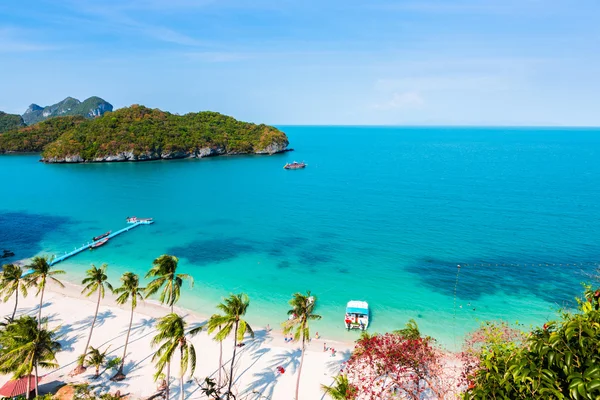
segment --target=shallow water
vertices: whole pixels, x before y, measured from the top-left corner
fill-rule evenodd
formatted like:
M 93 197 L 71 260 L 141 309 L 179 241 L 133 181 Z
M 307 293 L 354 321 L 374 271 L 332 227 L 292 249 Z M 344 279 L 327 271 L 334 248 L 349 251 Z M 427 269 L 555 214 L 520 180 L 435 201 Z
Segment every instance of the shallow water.
M 318 297 L 318 311 L 324 318 L 313 328 L 323 335 L 347 340 L 358 335 L 343 331 L 344 303 L 352 299 L 368 301 L 372 309 L 372 332 L 402 328 L 408 319 L 414 318 L 424 332 L 455 348 L 463 335 L 484 320 L 500 318 L 529 326 L 550 319 L 559 306 L 569 305 L 599 261 L 600 213 L 600 130 L 563 129 L 334 127 L 283 127 L 296 151 L 282 155 L 223 157 L 209 159 L 85 165 L 47 165 L 36 162 L 39 156 L 0 156 L 0 178 L 4 184 L 0 198 L 0 247 L 14 250 L 16 260 L 40 253 L 61 254 L 110 229 L 125 227 L 125 216 L 155 217 L 155 225 L 142 226 L 113 239 L 103 248 L 85 252 L 58 265 L 69 272 L 68 280 L 79 281 L 90 264 L 107 263 L 114 282 L 123 271 L 146 273 L 155 257 L 167 252 L 179 256 L 182 271 L 194 275 L 195 287 L 185 290 L 180 304 L 208 315 L 215 311 L 214 306 L 227 293 L 245 291 L 251 298 L 249 318 L 254 324 L 275 326 L 284 319 L 291 293 L 310 290 Z M 281 166 L 293 159 L 309 163 L 305 170 L 285 171 Z

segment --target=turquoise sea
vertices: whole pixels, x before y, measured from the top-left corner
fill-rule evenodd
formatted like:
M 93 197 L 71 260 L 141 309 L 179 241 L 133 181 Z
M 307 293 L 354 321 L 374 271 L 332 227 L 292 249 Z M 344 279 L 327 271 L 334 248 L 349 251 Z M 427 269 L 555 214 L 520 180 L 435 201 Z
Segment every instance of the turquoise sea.
M 85 252 L 58 265 L 69 272 L 67 279 L 77 283 L 91 263 L 107 263 L 114 283 L 125 270 L 145 274 L 154 258 L 164 253 L 178 255 L 182 271 L 196 278 L 193 290 L 185 290 L 180 304 L 210 316 L 221 297 L 233 292 L 247 292 L 252 300 L 248 319 L 257 326 L 276 325 L 286 318 L 287 302 L 293 292 L 310 290 L 318 297 L 318 311 L 324 318 L 314 327 L 322 335 L 346 340 L 358 336 L 343 330 L 344 307 L 348 300 L 368 300 L 372 310 L 372 332 L 401 328 L 412 317 L 424 331 L 454 349 L 464 334 L 489 318 L 531 325 L 553 317 L 557 308 L 570 305 L 600 260 L 600 129 L 350 127 L 282 126 L 295 152 L 270 156 L 243 156 L 137 163 L 71 165 L 47 165 L 37 162 L 39 155 L 0 156 L 0 247 L 15 251 L 14 261 L 41 253 L 61 254 L 106 231 L 125 227 L 125 216 L 154 217 L 157 223 L 122 234 L 100 249 Z M 305 170 L 285 171 L 281 166 L 290 160 L 307 161 Z

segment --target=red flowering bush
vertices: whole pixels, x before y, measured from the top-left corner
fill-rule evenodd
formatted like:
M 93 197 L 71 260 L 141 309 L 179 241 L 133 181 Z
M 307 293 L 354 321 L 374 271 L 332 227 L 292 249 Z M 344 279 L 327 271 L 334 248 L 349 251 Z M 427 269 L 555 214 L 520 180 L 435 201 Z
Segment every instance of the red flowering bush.
M 396 398 L 421 399 L 425 397 L 440 399 L 444 399 L 449 391 L 453 389 L 447 378 L 444 368 L 441 351 L 435 347 L 433 338 L 427 337 L 422 337 L 409 334 L 404 330 L 394 333 L 378 334 L 371 336 L 366 335 L 358 340 L 353 354 L 347 363 L 347 374 L 349 380 L 357 390 L 356 399 L 373 400 Z

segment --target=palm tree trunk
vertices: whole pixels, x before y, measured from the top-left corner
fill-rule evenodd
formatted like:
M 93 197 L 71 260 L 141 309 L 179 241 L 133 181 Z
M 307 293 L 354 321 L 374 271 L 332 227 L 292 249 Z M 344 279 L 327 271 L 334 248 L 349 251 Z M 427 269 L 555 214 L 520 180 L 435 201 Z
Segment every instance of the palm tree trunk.
M 42 288 L 40 299 L 38 315 L 38 329 L 41 329 L 41 314 L 43 302 L 44 293 L 45 289 L 45 283 L 44 286 Z
M 123 372 L 124 365 L 127 352 L 128 341 L 130 336 L 130 330 L 131 330 L 134 311 L 133 304 L 132 306 L 128 331 L 126 336 L 126 340 L 121 364 L 118 371 L 116 375 L 120 375 L 118 374 L 124 375 Z
M 16 293 L 16 297 L 15 304 L 13 312 L 11 319 L 11 321 L 13 321 L 16 313 L 18 303 L 19 287 L 17 287 Z
M 101 297 L 101 290 L 102 289 L 98 288 L 98 297 L 97 304 L 93 321 L 91 327 L 89 336 L 86 345 L 84 349 L 84 355 L 87 354 L 87 350 L 89 346 L 91 339 L 94 327 L 96 321 L 100 303 Z M 83 367 L 83 364 L 84 360 L 82 357 L 81 363 L 78 367 Z
M 305 338 L 303 334 L 302 343 L 302 349 L 300 362 L 298 370 L 298 375 L 297 379 L 295 396 L 295 400 L 299 400 L 299 387 L 300 383 L 301 373 L 305 351 Z
M 219 341 L 219 345 L 220 347 L 219 352 L 220 350 L 219 357 L 218 378 L 218 385 L 219 389 L 221 387 L 222 361 L 222 341 Z M 221 330 L 221 326 L 219 326 L 219 330 Z
M 227 399 L 229 399 L 231 395 L 231 390 L 233 382 L 233 372 L 235 360 L 237 345 L 237 335 L 239 322 L 237 319 L 236 322 L 234 334 L 234 347 L 233 354 L 231 362 L 230 371 L 228 390 L 227 395 Z
M 170 289 L 171 293 L 170 297 L 171 303 L 171 313 L 175 312 L 174 311 L 174 286 L 174 282 L 172 279 L 171 283 L 171 287 Z
M 165 399 L 168 400 L 169 400 L 169 396 L 170 380 L 170 363 L 167 363 L 167 369 L 166 384 L 167 382 L 166 389 L 166 395 Z
M 26 395 L 26 399 L 30 399 L 31 386 L 30 381 L 30 377 L 31 376 L 27 375 L 27 381 L 26 388 L 27 392 Z
M 181 400 L 184 400 L 184 378 L 182 373 L 180 380 L 180 384 Z
M 39 396 L 38 389 L 38 367 L 36 362 L 34 369 L 35 373 L 34 376 L 35 380 L 34 382 L 35 388 L 35 392 L 37 398 Z

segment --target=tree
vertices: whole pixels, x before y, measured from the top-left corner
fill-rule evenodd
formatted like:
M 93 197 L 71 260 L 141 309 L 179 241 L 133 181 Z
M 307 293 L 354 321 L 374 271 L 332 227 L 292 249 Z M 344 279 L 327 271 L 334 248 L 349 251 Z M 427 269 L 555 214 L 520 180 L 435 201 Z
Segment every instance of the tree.
M 223 366 L 222 361 L 223 348 L 222 344 L 222 340 L 217 340 L 219 344 L 219 350 L 218 375 L 216 385 L 213 381 L 213 386 L 217 386 L 215 387 L 219 389 L 213 389 L 218 391 L 222 386 L 222 380 L 221 378 Z M 220 318 L 219 314 L 212 315 L 207 324 L 209 328 L 208 332 L 209 334 L 217 330 L 221 330 L 221 326 L 214 323 L 214 319 Z
M 97 303 L 87 342 L 83 353 L 84 357 L 80 357 L 78 365 L 72 374 L 78 374 L 84 372 L 86 369 L 84 365 L 85 356 L 88 352 L 88 349 L 97 317 L 101 299 L 104 298 L 106 289 L 109 289 L 112 293 L 113 287 L 107 280 L 108 278 L 106 274 L 107 264 L 104 264 L 99 268 L 93 265 L 90 269 L 86 271 L 86 277 L 82 281 L 82 285 L 85 285 L 81 293 L 86 295 L 87 297 L 91 296 L 94 292 L 98 293 Z
M 471 379 L 468 391 L 464 395 L 464 399 L 495 398 L 528 399 L 535 398 L 576 399 L 596 399 L 600 397 L 600 288 L 592 290 L 591 286 L 585 286 L 584 300 L 578 299 L 578 310 L 574 312 L 562 312 L 557 320 L 548 322 L 541 327 L 531 331 L 521 347 L 511 343 L 494 343 L 481 353 L 478 368 L 468 377 Z
M 433 339 L 429 337 L 414 337 L 418 329 L 415 322 L 410 321 L 407 328 L 396 332 L 404 332 L 407 336 L 401 333 L 387 333 L 361 337 L 357 342 L 354 351 L 347 363 L 346 370 L 349 382 L 355 387 L 357 397 L 367 399 L 398 398 L 419 400 L 423 397 L 441 399 L 448 398 L 449 394 L 456 386 L 455 382 L 451 381 L 451 377 L 446 374 L 442 360 L 442 354 L 434 345 Z
M 246 294 L 242 293 L 236 295 L 232 294 L 216 307 L 223 313 L 213 315 L 207 323 L 207 330 L 210 335 L 213 331 L 218 330 L 215 336 L 215 340 L 221 342 L 227 338 L 233 332 L 234 345 L 233 348 L 233 355 L 231 360 L 228 387 L 226 394 L 228 400 L 234 394 L 231 392 L 234 379 L 233 374 L 234 369 L 237 345 L 238 341 L 242 341 L 247 332 L 254 338 L 254 333 L 250 325 L 242 318 L 246 313 L 249 306 L 249 299 Z
M 171 308 L 171 313 L 173 313 L 174 305 L 180 297 L 181 287 L 184 279 L 189 280 L 191 288 L 193 285 L 193 278 L 187 274 L 177 274 L 178 258 L 170 255 L 163 255 L 153 260 L 153 266 L 146 275 L 146 278 L 154 278 L 148 285 L 146 289 L 146 297 L 153 295 L 159 291 L 164 286 L 159 298 L 161 304 L 168 304 Z
M 190 330 L 186 334 L 186 323 L 182 317 L 174 313 L 170 313 L 158 321 L 157 326 L 157 333 L 151 342 L 153 347 L 159 346 L 151 361 L 156 362 L 156 368 L 155 381 L 161 376 L 165 367 L 169 365 L 173 356 L 177 349 L 179 349 L 180 355 L 180 383 L 181 399 L 184 400 L 184 375 L 190 368 L 190 375 L 193 375 L 196 367 L 196 353 L 193 344 L 189 341 L 188 336 L 193 336 L 201 331 L 201 327 Z M 167 368 L 167 381 L 166 394 L 165 398 L 169 399 L 170 372 Z
M 14 293 L 15 295 L 15 304 L 10 321 L 14 320 L 18 304 L 19 292 L 25 297 L 27 296 L 27 286 L 28 284 L 26 278 L 23 274 L 21 267 L 13 264 L 3 265 L 0 280 L 0 293 L 4 295 L 3 301 L 7 302 Z
M 309 322 L 313 320 L 320 320 L 321 316 L 313 313 L 316 306 L 316 299 L 309 290 L 306 295 L 299 293 L 295 293 L 289 303 L 292 308 L 288 312 L 290 319 L 283 323 L 284 333 L 287 334 L 293 332 L 293 338 L 294 342 L 301 340 L 301 358 L 298 370 L 298 374 L 295 393 L 295 400 L 300 400 L 299 395 L 299 389 L 301 374 L 305 352 L 306 342 L 310 337 Z
M 58 368 L 56 353 L 61 350 L 61 346 L 57 339 L 57 335 L 54 330 L 40 329 L 38 322 L 34 317 L 25 315 L 7 324 L 5 328 L 0 332 L 0 373 L 13 373 L 13 379 L 18 379 L 25 376 L 29 376 L 33 370 L 35 378 L 35 389 L 36 397 L 38 394 L 38 368 Z M 30 384 L 30 380 L 27 380 L 27 396 L 31 391 Z
M 143 293 L 146 288 L 139 287 L 139 276 L 130 272 L 125 272 L 121 278 L 122 286 L 114 290 L 114 293 L 118 295 L 116 302 L 121 305 L 126 303 L 131 300 L 131 309 L 130 320 L 123 352 L 123 356 L 118 370 L 112 380 L 118 381 L 126 378 L 123 370 L 127 353 L 127 349 L 133 318 L 134 311 L 137 306 L 137 299 L 143 300 Z
M 27 277 L 28 286 L 32 286 L 37 288 L 36 296 L 40 294 L 40 299 L 38 315 L 38 328 L 41 328 L 41 314 L 43 303 L 44 291 L 48 280 L 52 281 L 61 287 L 65 286 L 54 276 L 64 274 L 66 272 L 62 270 L 53 270 L 49 263 L 49 257 L 41 257 L 37 256 L 32 259 L 32 263 L 26 267 L 32 271 Z
M 334 400 L 352 400 L 356 398 L 357 389 L 353 385 L 349 383 L 347 375 L 343 374 L 335 377 L 334 382 L 331 386 L 322 385 L 322 390 Z
M 94 348 L 93 346 L 89 346 L 89 352 L 79 357 L 84 357 L 84 360 L 80 360 L 80 364 L 83 365 L 85 360 L 90 367 L 95 367 L 95 374 L 94 378 L 96 378 L 100 375 L 99 371 L 100 367 L 104 366 L 108 361 L 107 357 L 108 347 L 104 352 L 100 352 L 99 348 Z

